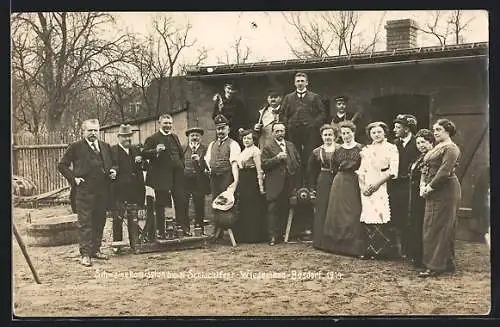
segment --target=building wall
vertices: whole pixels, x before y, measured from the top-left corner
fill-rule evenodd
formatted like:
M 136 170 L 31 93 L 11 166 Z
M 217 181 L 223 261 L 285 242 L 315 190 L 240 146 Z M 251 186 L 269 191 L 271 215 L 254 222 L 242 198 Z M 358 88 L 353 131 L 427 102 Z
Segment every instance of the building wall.
M 487 61 L 476 60 L 469 62 L 441 63 L 437 64 L 415 64 L 407 66 L 399 66 L 331 71 L 309 72 L 309 89 L 320 94 L 325 100 L 331 100 L 338 95 L 349 95 L 351 108 L 363 111 L 365 120 L 369 120 L 372 99 L 382 96 L 400 94 L 414 94 L 428 96 L 430 103 L 430 121 L 432 122 L 439 118 L 448 118 L 455 122 L 458 132 L 454 139 L 462 151 L 462 155 L 458 172 L 467 169 L 463 181 L 462 206 L 470 207 L 474 183 L 478 174 L 489 162 L 489 132 L 481 139 L 482 132 L 489 127 L 488 112 L 488 80 Z M 205 143 L 215 138 L 215 127 L 211 118 L 212 108 L 212 97 L 215 92 L 221 92 L 224 79 L 217 77 L 209 79 L 190 80 L 186 85 L 188 102 L 188 126 L 199 126 L 205 129 Z M 273 84 L 280 84 L 287 93 L 294 90 L 293 79 L 294 71 L 260 76 L 250 75 L 230 78 L 238 83 L 241 97 L 246 104 L 248 110 L 255 114 L 265 101 L 266 89 Z M 405 108 L 401 107 L 401 113 L 405 113 Z M 431 126 L 419 126 L 419 128 L 428 128 Z
M 153 119 L 137 124 L 130 125 L 135 132 L 132 137 L 132 144 L 144 144 L 146 138 L 158 131 L 159 127 L 157 119 Z M 172 114 L 174 122 L 173 130 L 179 137 L 181 144 L 187 144 L 187 137 L 185 136 L 185 132 L 187 129 L 187 118 L 188 114 L 187 111 L 183 111 L 173 114 Z M 118 142 L 117 134 L 120 126 L 114 126 L 101 130 L 101 139 L 108 143 L 112 145 L 117 144 Z

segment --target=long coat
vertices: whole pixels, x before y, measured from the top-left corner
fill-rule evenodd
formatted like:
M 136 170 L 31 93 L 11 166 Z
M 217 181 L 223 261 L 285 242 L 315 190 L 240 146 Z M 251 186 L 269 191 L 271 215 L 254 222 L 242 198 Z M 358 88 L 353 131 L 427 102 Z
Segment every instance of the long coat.
M 175 164 L 172 159 L 170 153 L 169 144 L 165 135 L 158 131 L 146 139 L 142 153 L 143 157 L 150 160 L 150 164 L 146 179 L 146 185 L 151 187 L 156 190 L 171 190 L 173 186 L 173 178 L 174 174 L 172 173 L 175 167 Z M 184 165 L 184 150 L 181 145 L 178 136 L 172 133 L 170 134 L 176 144 L 178 152 L 179 152 L 182 165 Z M 159 144 L 165 144 L 166 150 L 160 152 L 157 156 L 156 147 Z
M 122 147 L 117 144 L 111 147 L 112 156 L 117 169 L 117 178 L 112 184 L 113 201 L 123 201 L 132 202 L 140 205 L 144 203 L 145 191 L 143 172 L 140 163 L 135 163 L 135 157 L 141 155 L 140 151 L 135 147 L 129 147 L 129 155 L 124 151 Z
M 299 172 L 301 166 L 299 154 L 293 143 L 286 141 L 286 150 L 290 166 L 290 173 L 288 173 L 286 161 L 281 160 L 275 157 L 282 151 L 280 146 L 274 141 L 271 140 L 263 147 L 261 156 L 263 169 L 265 174 L 264 184 L 266 192 L 266 197 L 268 201 L 276 199 L 283 191 L 289 192 L 296 188 L 298 184 L 300 176 Z M 284 190 L 287 174 L 290 179 L 289 188 L 288 190 Z
M 76 212 L 76 205 L 75 198 L 76 186 L 75 179 L 76 177 L 83 178 L 88 185 L 90 190 L 101 185 L 94 185 L 95 181 L 93 177 L 101 174 L 100 170 L 101 168 L 99 160 L 97 160 L 94 152 L 85 139 L 70 144 L 60 161 L 57 168 L 69 183 L 71 186 L 70 197 L 71 207 L 73 212 Z M 109 177 L 109 169 L 114 168 L 110 145 L 102 141 L 98 141 L 99 150 L 100 150 L 104 167 L 104 171 L 106 178 L 106 188 L 109 193 L 109 182 L 111 181 Z M 107 191 L 102 189 L 98 191 Z M 73 169 L 69 169 L 71 165 Z

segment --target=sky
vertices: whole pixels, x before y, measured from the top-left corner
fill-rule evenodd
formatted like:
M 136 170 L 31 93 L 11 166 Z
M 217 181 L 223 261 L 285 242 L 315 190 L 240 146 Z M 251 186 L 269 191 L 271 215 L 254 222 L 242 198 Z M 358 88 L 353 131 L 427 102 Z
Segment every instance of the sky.
M 179 25 L 188 21 L 193 25 L 192 35 L 197 41 L 196 45 L 205 47 L 209 49 L 208 57 L 204 65 L 216 65 L 219 57 L 223 57 L 226 51 L 233 43 L 236 38 L 242 36 L 242 43 L 249 46 L 252 51 L 248 61 L 277 60 L 290 59 L 294 57 L 287 42 L 295 43 L 295 35 L 292 28 L 286 21 L 281 12 L 143 12 L 118 12 L 113 13 L 117 19 L 117 27 L 140 34 L 145 34 L 151 31 L 151 19 L 156 15 L 171 15 Z M 387 20 L 411 18 L 422 26 L 432 18 L 432 11 L 361 11 L 360 30 L 371 36 L 371 32 L 383 16 L 384 20 L 380 33 L 382 42 L 376 50 L 385 50 L 385 30 L 383 26 Z M 488 41 L 488 12 L 484 10 L 464 10 L 464 18 L 467 20 L 474 17 L 464 35 L 467 42 L 479 42 Z M 420 31 L 418 41 L 420 46 L 434 45 L 431 39 Z M 196 48 L 191 48 L 184 53 L 181 61 L 188 62 L 196 56 Z M 252 27 L 253 21 L 258 27 Z

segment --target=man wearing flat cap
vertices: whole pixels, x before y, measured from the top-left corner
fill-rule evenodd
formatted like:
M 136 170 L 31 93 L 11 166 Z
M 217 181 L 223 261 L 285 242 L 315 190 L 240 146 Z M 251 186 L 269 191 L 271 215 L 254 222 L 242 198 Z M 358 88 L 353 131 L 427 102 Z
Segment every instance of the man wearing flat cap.
M 394 225 L 397 237 L 397 245 L 400 249 L 400 253 L 403 257 L 406 256 L 408 225 L 409 221 L 408 212 L 408 201 L 410 188 L 408 175 L 410 167 L 417 158 L 419 153 L 416 146 L 415 134 L 417 129 L 417 121 L 414 115 L 406 114 L 399 114 L 394 120 L 394 133 L 396 138 L 394 142 L 397 147 L 399 154 L 398 176 L 389 182 L 389 190 L 391 206 L 391 219 Z
M 118 144 L 111 146 L 111 152 L 117 173 L 116 178 L 112 183 L 112 190 L 114 207 L 112 212 L 113 220 L 113 241 L 122 241 L 123 237 L 123 220 L 127 206 L 134 205 L 138 207 L 143 205 L 145 198 L 145 189 L 142 168 L 142 157 L 139 149 L 132 145 L 132 136 L 134 132 L 129 124 L 126 125 L 122 124 L 119 128 L 117 135 L 118 139 Z M 130 234 L 131 227 L 134 223 L 132 220 L 132 215 L 127 215 L 127 223 L 129 234 L 130 248 L 134 247 Z
M 341 95 L 334 98 L 333 105 L 333 109 L 330 110 L 331 115 L 332 119 L 331 124 L 335 126 L 341 122 L 346 121 L 351 121 L 358 127 L 357 130 L 360 130 L 359 126 L 357 126 L 359 121 L 360 116 L 359 112 L 354 113 L 347 109 L 349 99 L 347 96 Z M 342 138 L 341 140 L 340 134 L 335 141 L 338 143 L 342 143 Z
M 216 127 L 216 140 L 211 142 L 208 147 L 204 159 L 204 168 L 210 172 L 210 186 L 213 199 L 215 198 L 229 187 L 234 193 L 237 187 L 239 180 L 239 170 L 237 162 L 238 157 L 241 152 L 241 148 L 236 141 L 229 137 L 230 128 L 228 119 L 223 115 L 217 115 L 214 120 Z
M 150 163 L 146 178 L 146 185 L 153 188 L 155 195 L 155 202 L 156 224 L 159 238 L 165 238 L 165 207 L 172 208 L 172 197 L 174 202 L 175 214 L 175 221 L 184 231 L 184 236 L 189 236 L 188 206 L 186 202 L 184 184 L 184 150 L 181 145 L 178 136 L 172 132 L 173 124 L 173 117 L 168 114 L 164 114 L 159 117 L 159 131 L 155 133 L 146 139 L 142 153 L 143 157 L 150 160 Z
M 210 193 L 210 187 L 208 177 L 204 172 L 204 165 L 200 164 L 203 161 L 207 151 L 207 147 L 201 143 L 201 138 L 204 133 L 204 129 L 197 127 L 191 127 L 185 133 L 188 138 L 188 143 L 185 148 L 184 153 L 184 171 L 186 195 L 186 203 L 189 203 L 189 198 L 191 198 L 193 202 L 195 210 L 195 228 L 201 228 L 203 232 L 203 222 L 205 215 L 205 195 Z
M 262 108 L 258 112 L 258 117 L 257 122 L 254 126 L 254 131 L 259 135 L 258 144 L 261 151 L 267 141 L 274 139 L 272 132 L 272 127 L 273 123 L 278 122 L 280 118 L 281 111 L 282 91 L 279 87 L 275 87 L 273 88 L 269 88 L 267 94 L 267 104 Z
M 241 147 L 241 142 L 239 142 L 239 131 L 250 127 L 251 119 L 243 102 L 240 98 L 236 96 L 237 90 L 236 84 L 232 81 L 224 83 L 224 94 L 220 95 L 219 93 L 215 94 L 213 98 L 214 106 L 212 115 L 212 119 L 221 114 L 225 116 L 229 123 L 230 130 L 229 137 L 238 142 Z

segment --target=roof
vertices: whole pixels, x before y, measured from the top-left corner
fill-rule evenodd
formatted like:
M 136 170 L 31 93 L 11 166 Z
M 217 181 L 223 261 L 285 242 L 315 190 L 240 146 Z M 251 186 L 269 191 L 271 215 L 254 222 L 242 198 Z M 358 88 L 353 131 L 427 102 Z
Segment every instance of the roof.
M 110 124 L 106 125 L 100 127 L 100 130 L 104 130 L 120 126 L 122 124 L 127 124 L 134 125 L 143 123 L 151 121 L 158 120 L 159 116 L 163 114 L 169 114 L 173 116 L 174 116 L 179 113 L 183 112 L 187 110 L 187 107 L 168 113 L 163 113 L 159 115 L 150 116 L 146 117 L 138 118 L 136 119 L 123 122 Z
M 186 78 L 205 77 L 231 74 L 252 73 L 265 73 L 271 71 L 285 71 L 297 69 L 307 69 L 309 70 L 322 69 L 329 67 L 346 67 L 356 65 L 362 65 L 382 63 L 394 63 L 412 60 L 419 60 L 449 58 L 464 58 L 482 56 L 486 57 L 488 54 L 488 42 L 482 42 L 478 43 L 472 43 L 455 45 L 426 47 L 406 49 L 399 49 L 392 51 L 382 51 L 370 53 L 336 56 L 320 58 L 304 59 L 296 59 L 276 61 L 269 61 L 230 65 L 196 66 L 192 67 L 187 71 Z

